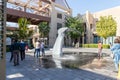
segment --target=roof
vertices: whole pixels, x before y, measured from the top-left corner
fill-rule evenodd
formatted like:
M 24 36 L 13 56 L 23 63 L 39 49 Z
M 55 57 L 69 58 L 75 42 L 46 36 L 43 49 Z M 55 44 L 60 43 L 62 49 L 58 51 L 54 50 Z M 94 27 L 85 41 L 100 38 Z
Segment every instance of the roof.
M 51 18 L 49 17 L 47 17 L 39 15 L 34 14 L 21 11 L 13 9 L 7 8 L 6 11 L 7 17 L 7 21 L 10 22 L 18 22 L 18 19 L 22 17 L 24 17 L 28 19 L 30 22 L 31 20 L 31 24 L 35 24 L 36 25 L 40 23 L 41 22 L 45 21 L 50 22 Z
M 6 29 L 12 31 L 18 30 L 18 27 L 8 27 L 7 25 Z
M 55 0 L 55 3 L 60 4 L 60 5 L 65 7 L 69 9 L 70 9 L 70 8 L 66 0 Z

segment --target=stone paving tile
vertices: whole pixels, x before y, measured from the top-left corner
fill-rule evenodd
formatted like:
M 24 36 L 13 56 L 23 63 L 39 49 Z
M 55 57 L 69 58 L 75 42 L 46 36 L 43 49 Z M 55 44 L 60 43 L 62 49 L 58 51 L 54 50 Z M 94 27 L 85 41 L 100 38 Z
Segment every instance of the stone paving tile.
M 64 69 L 56 68 L 49 68 L 47 69 L 40 66 L 39 67 L 39 63 L 38 63 L 36 58 L 34 58 L 32 53 L 27 53 L 26 59 L 24 61 L 20 61 L 20 65 L 15 67 L 14 68 L 13 63 L 10 63 L 9 60 L 10 54 L 7 53 L 6 60 L 6 80 L 117 80 L 115 79 L 117 74 L 112 72 L 113 69 L 114 71 L 114 66 L 113 64 L 107 67 L 103 67 L 102 69 L 93 69 L 95 70 L 85 68 L 83 69 L 74 69 L 62 68 Z M 9 78 L 7 77 L 12 75 L 16 76 L 14 75 L 19 73 L 21 75 L 23 75 L 23 77 L 18 77 L 17 75 L 17 78 Z M 73 51 L 79 51 L 78 49 L 74 49 Z M 109 53 L 109 50 L 103 50 L 107 52 L 108 51 Z M 93 51 L 97 51 L 96 49 L 94 50 L 93 48 Z M 65 49 L 68 50 L 70 51 L 70 49 Z M 91 49 L 86 49 L 86 50 L 90 50 Z M 83 50 L 85 51 L 85 49 Z M 109 61 L 109 58 L 108 59 Z

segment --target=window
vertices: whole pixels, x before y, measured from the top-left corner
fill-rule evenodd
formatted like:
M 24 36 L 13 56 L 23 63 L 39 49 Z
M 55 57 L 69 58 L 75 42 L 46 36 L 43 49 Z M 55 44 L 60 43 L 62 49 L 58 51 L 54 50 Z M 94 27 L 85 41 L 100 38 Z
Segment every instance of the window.
M 57 23 L 57 30 L 62 27 L 62 23 Z
M 58 13 L 57 14 L 57 18 L 63 19 L 62 18 L 62 14 Z
M 82 24 L 84 25 L 84 32 L 86 32 L 87 31 L 86 24 L 87 23 Z
M 92 24 L 90 24 L 90 29 L 92 29 Z

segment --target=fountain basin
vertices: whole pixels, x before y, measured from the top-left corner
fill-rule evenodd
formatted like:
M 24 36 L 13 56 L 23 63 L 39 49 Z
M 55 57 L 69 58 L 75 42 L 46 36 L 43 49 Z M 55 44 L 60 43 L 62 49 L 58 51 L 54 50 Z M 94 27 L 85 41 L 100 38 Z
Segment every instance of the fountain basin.
M 51 57 L 53 56 L 51 55 L 46 55 L 45 57 L 41 57 L 40 60 L 42 63 L 42 67 L 47 68 L 58 68 L 58 66 L 59 64 L 60 66 L 60 68 L 74 68 L 78 69 L 82 66 L 89 64 L 90 64 L 94 61 L 95 61 L 96 58 L 97 60 L 97 53 L 92 53 L 88 52 L 90 53 L 86 52 L 64 52 L 62 57 L 58 58 Z M 105 55 L 104 53 L 104 57 L 108 56 L 109 55 Z M 56 62 L 58 62 L 58 65 L 57 64 L 56 66 Z

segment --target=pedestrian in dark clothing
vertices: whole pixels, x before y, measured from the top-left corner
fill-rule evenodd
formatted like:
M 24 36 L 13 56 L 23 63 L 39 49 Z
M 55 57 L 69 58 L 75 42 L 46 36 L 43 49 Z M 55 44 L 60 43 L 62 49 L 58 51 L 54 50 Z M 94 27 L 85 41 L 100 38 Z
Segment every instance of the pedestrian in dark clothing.
M 36 53 L 36 48 L 34 52 L 34 58 Z
M 20 50 L 21 60 L 25 59 L 25 55 L 26 43 L 22 40 L 21 39 L 20 46 Z
M 12 46 L 13 50 L 14 63 L 14 66 L 19 65 L 19 57 L 20 45 L 18 42 L 18 40 L 15 40 L 15 41 Z
M 12 42 L 10 46 L 10 50 L 11 54 L 10 61 L 11 62 L 13 58 L 13 47 L 12 46 L 14 42 L 14 40 L 12 40 Z
M 44 42 L 42 40 L 41 44 L 41 48 L 40 46 L 42 52 L 42 56 L 45 56 L 45 51 L 44 46 Z

